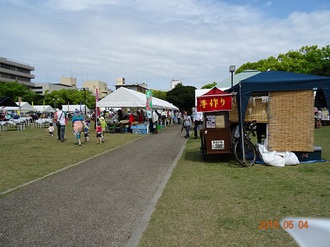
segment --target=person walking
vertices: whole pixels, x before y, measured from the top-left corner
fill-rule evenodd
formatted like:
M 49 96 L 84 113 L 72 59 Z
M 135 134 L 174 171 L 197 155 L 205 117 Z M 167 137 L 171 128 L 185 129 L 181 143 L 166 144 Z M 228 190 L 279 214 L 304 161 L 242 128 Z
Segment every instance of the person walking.
M 74 113 L 74 115 L 72 119 L 72 123 L 74 135 L 76 136 L 77 142 L 78 145 L 81 146 L 81 133 L 83 132 L 84 126 L 84 118 L 80 112 L 80 111 L 76 109 Z
M 198 129 L 203 120 L 203 116 L 202 113 L 197 111 L 197 107 L 196 109 L 195 107 L 193 116 L 194 126 L 194 138 L 197 139 L 198 139 Z
M 100 144 L 102 143 L 102 127 L 100 122 L 97 122 L 96 131 L 96 133 L 97 143 Z
M 47 130 L 50 136 L 53 136 L 54 132 L 54 128 L 53 123 L 50 123 L 48 129 Z
M 90 134 L 89 128 L 90 126 L 90 121 L 86 119 L 84 123 L 84 132 L 85 142 L 89 142 Z
M 177 114 L 177 121 L 180 126 L 181 122 L 182 115 L 181 111 L 178 111 Z
M 158 132 L 157 128 L 157 124 L 159 120 L 159 117 L 156 111 L 153 111 L 152 116 L 152 127 L 153 127 L 152 129 L 154 134 L 157 134 Z
M 56 123 L 58 131 L 58 140 L 61 140 L 61 142 L 64 142 L 65 131 L 66 123 L 66 114 L 62 109 L 62 105 L 59 105 L 58 108 L 59 109 L 57 113 L 57 118 Z
M 104 143 L 105 136 L 104 138 L 104 136 L 106 132 L 107 124 L 104 117 L 100 117 L 99 122 L 101 123 L 102 131 L 102 143 Z
M 191 116 L 189 115 L 187 111 L 184 111 L 183 120 L 183 127 L 184 127 L 186 131 L 186 135 L 183 137 L 188 138 L 190 137 L 190 128 L 192 124 Z

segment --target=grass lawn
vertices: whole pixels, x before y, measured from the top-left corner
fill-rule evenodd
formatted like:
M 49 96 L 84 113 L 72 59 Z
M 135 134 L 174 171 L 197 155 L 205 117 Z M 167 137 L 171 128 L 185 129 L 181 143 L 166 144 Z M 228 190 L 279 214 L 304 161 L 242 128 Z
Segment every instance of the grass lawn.
M 279 168 L 260 165 L 256 165 L 250 168 L 242 168 L 236 165 L 232 158 L 210 157 L 203 163 L 199 151 L 200 144 L 199 140 L 190 139 L 183 154 L 174 171 L 157 205 L 147 229 L 142 236 L 139 246 L 297 246 L 291 237 L 281 228 L 260 230 L 261 221 L 271 222 L 279 221 L 286 217 L 322 217 L 330 218 L 330 162 L 308 164 L 301 164 L 296 166 Z M 330 160 L 330 126 L 315 130 L 315 144 L 322 147 L 322 158 Z
M 76 145 L 76 138 L 73 134 L 73 130 L 70 122 L 66 127 L 65 140 L 63 143 L 57 140 L 57 129 L 55 128 L 54 136 L 50 137 L 46 129 L 35 128 L 28 126 L 25 131 L 17 131 L 13 129 L 9 129 L 5 131 L 0 132 L 0 148 L 1 152 L 0 175 L 0 194 L 8 190 L 30 181 L 44 176 L 55 171 L 109 150 L 141 137 L 141 135 L 123 134 L 106 134 L 104 144 L 97 144 L 96 137 L 92 128 L 90 132 L 90 143 L 85 143 L 83 138 L 82 146 Z
M 174 170 L 157 205 L 147 229 L 144 233 L 140 242 L 140 246 L 296 246 L 292 238 L 281 228 L 260 230 L 261 222 L 279 221 L 288 216 L 305 217 L 325 217 L 330 218 L 330 186 L 329 182 L 330 168 L 330 162 L 307 164 L 281 168 L 258 165 L 248 168 L 241 168 L 232 157 L 209 157 L 203 162 L 199 150 L 201 141 L 190 138 L 182 156 Z M 141 137 L 141 135 L 119 134 L 106 134 L 105 144 L 97 145 L 94 133 L 91 133 L 91 142 L 78 147 L 75 143 L 75 137 L 69 124 L 66 130 L 66 141 L 62 143 L 58 141 L 56 136 L 50 137 L 45 129 L 40 129 L 29 127 L 21 132 L 12 130 L 5 132 L 0 132 L 0 146 L 1 154 L 0 193 L 63 168 Z M 315 144 L 322 147 L 322 158 L 330 161 L 330 126 L 315 130 Z

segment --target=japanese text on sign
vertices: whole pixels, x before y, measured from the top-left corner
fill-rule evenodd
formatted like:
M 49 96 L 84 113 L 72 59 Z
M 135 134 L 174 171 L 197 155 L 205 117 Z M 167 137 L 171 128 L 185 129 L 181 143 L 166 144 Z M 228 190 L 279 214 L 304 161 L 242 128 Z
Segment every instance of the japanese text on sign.
M 198 109 L 197 110 L 201 112 L 210 111 L 227 110 L 231 110 L 231 97 L 217 96 L 213 96 L 215 97 L 199 97 L 197 100 L 198 105 L 197 106 Z

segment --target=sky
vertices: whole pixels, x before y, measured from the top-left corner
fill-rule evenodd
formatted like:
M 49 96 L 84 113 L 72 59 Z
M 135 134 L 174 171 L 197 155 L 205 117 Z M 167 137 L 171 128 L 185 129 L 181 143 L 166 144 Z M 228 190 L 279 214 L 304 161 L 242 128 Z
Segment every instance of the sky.
M 198 88 L 215 81 L 219 87 L 225 87 L 219 83 L 229 77 L 229 66 L 234 65 L 238 68 L 245 63 L 252 62 L 285 53 L 291 50 L 298 50 L 304 46 L 316 45 L 320 48 L 330 44 L 330 0 L 151 0 L 0 0 L 0 56 L 12 60 L 24 63 L 34 67 L 35 83 L 57 83 L 62 76 L 77 78 L 77 86 L 81 88 L 84 81 L 95 80 L 106 82 L 109 89 L 114 90 L 117 77 L 125 77 L 126 84 L 145 83 L 152 89 L 169 91 L 171 79 L 181 80 L 184 86 L 194 86 Z

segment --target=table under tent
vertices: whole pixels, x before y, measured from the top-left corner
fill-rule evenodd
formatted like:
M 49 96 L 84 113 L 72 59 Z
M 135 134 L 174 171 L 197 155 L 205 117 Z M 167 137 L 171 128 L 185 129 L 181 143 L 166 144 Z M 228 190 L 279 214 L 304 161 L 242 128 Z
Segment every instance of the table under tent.
M 112 93 L 108 95 L 96 103 L 96 106 L 105 109 L 123 109 L 128 111 L 131 113 L 135 113 L 139 110 L 146 112 L 146 94 L 133 90 L 124 87 L 120 87 Z M 178 108 L 169 102 L 152 96 L 152 110 L 161 110 L 163 109 L 172 111 L 179 110 Z M 108 122 L 108 126 L 109 132 L 127 132 L 128 127 L 129 125 L 128 120 L 123 120 L 118 123 Z M 149 133 L 149 123 L 145 122 L 144 124 L 138 124 L 138 122 L 133 122 L 131 128 L 133 131 L 133 133 L 144 134 Z

